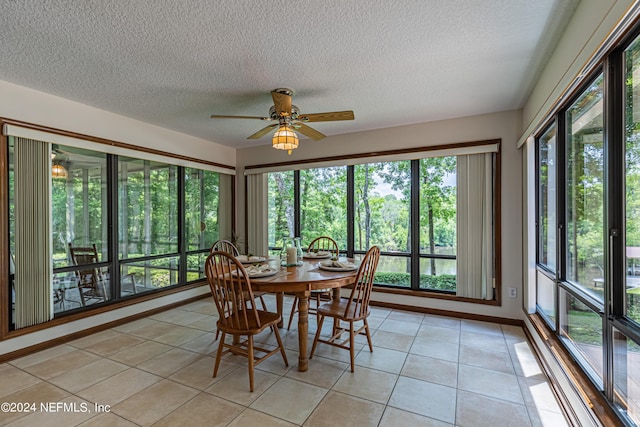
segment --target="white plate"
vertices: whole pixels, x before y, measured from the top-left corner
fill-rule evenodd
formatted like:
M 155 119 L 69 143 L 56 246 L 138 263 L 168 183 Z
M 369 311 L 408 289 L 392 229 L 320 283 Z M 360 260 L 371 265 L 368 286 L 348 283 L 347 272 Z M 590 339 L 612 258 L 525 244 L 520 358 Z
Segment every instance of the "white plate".
M 303 257 L 307 259 L 326 259 L 331 257 L 331 253 L 326 253 L 318 255 L 319 254 L 313 253 L 305 253 Z
M 249 278 L 256 278 L 267 277 L 273 275 L 275 275 L 278 271 L 278 270 L 270 268 L 268 268 L 258 273 L 254 273 L 252 274 L 248 272 Z M 237 275 L 237 271 L 233 271 L 232 273 L 233 275 Z
M 332 262 L 325 262 L 327 261 L 319 263 L 319 267 L 320 269 L 330 271 L 351 271 L 355 270 L 359 267 L 355 265 L 352 267 L 342 267 L 334 266 L 333 267 Z
M 248 259 L 246 255 L 238 255 L 240 256 L 236 257 L 241 263 L 246 264 L 260 263 L 265 261 L 266 259 L 265 257 L 253 256 L 249 258 Z

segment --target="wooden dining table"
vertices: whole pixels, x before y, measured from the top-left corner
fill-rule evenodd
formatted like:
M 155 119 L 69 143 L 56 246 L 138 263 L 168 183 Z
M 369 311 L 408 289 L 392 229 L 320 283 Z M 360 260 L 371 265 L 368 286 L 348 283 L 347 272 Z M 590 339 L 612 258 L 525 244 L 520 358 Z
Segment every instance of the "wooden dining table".
M 277 311 L 282 317 L 283 311 L 283 296 L 285 292 L 295 294 L 298 298 L 298 325 L 299 357 L 298 370 L 303 372 L 308 370 L 308 331 L 309 297 L 312 290 L 332 289 L 333 297 L 340 298 L 340 288 L 354 283 L 358 269 L 346 271 L 329 271 L 320 269 L 319 263 L 326 260 L 305 258 L 300 266 L 280 267 L 280 259 L 271 259 L 267 261 L 271 267 L 279 270 L 276 275 L 251 279 L 252 290 L 276 293 Z M 284 326 L 282 320 L 278 327 Z

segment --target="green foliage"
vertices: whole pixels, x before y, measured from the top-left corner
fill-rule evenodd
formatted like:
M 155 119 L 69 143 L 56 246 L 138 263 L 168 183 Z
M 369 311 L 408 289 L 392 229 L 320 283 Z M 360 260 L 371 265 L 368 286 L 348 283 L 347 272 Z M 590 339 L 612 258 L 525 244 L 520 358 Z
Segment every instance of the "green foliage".
M 435 276 L 434 275 L 420 274 L 420 289 L 426 289 L 447 291 L 456 292 L 456 276 L 447 274 Z M 380 284 L 385 284 L 395 286 L 400 286 L 410 288 L 410 273 L 404 273 L 384 272 L 378 271 L 375 275 L 375 283 Z

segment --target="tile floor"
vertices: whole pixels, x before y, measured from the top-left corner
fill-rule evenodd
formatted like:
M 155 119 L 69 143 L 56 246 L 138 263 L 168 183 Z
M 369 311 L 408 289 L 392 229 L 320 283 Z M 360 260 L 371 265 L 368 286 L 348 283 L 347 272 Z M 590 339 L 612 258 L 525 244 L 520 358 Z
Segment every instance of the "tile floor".
M 370 353 L 363 339 L 359 339 L 355 373 L 350 372 L 347 351 L 320 344 L 307 372 L 297 371 L 297 331 L 283 329 L 282 333 L 290 365 L 286 368 L 280 355 L 274 355 L 255 369 L 255 392 L 249 393 L 246 360 L 239 356 L 225 355 L 217 378 L 211 378 L 216 347 L 214 306 L 208 298 L 135 321 L 0 365 L 0 402 L 37 405 L 28 412 L 0 412 L 0 425 L 95 426 L 174 426 L 179 425 L 262 426 L 492 426 L 562 426 L 567 425 L 521 328 L 503 325 L 441 317 L 373 307 L 369 322 L 373 333 L 374 352 Z M 276 340 L 268 329 L 256 340 L 271 345 Z M 285 313 L 289 313 L 292 299 L 285 297 Z M 315 330 L 315 319 L 310 318 L 310 336 Z M 274 309 L 276 300 L 269 298 L 266 302 Z

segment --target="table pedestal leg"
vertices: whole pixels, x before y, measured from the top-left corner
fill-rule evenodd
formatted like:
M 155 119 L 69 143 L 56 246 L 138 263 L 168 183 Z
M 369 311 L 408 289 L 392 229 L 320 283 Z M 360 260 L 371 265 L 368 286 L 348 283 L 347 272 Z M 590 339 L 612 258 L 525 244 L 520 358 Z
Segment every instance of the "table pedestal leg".
M 280 316 L 281 320 L 280 321 L 277 325 L 278 329 L 283 327 L 283 304 L 284 292 L 277 292 L 276 295 L 276 302 L 277 312 Z
M 304 372 L 308 370 L 308 362 L 309 364 L 307 347 L 308 333 L 308 320 L 309 298 L 309 292 L 298 294 L 298 325 L 299 347 L 299 362 L 298 371 Z

